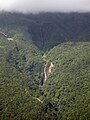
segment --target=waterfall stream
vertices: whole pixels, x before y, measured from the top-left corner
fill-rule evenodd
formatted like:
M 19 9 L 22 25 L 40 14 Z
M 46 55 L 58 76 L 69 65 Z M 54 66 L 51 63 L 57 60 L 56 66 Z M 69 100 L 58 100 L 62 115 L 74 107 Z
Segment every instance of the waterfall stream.
M 47 78 L 46 67 L 46 62 L 44 65 L 44 82 L 46 82 Z

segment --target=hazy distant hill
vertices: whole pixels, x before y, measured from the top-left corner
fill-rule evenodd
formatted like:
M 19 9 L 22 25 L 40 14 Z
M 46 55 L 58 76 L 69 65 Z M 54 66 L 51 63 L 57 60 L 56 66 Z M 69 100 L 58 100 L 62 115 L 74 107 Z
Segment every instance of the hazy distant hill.
M 46 50 L 52 48 L 54 46 L 59 44 L 60 43 L 70 41 L 90 41 L 90 13 L 48 13 L 32 14 L 28 14 L 10 13 L 1 13 L 0 16 L 0 25 L 1 29 L 3 27 L 10 29 L 12 28 L 13 29 L 17 27 L 24 27 L 25 31 L 26 29 L 29 35 L 30 34 L 32 39 L 37 46 L 41 49 Z M 7 29 L 6 32 L 8 31 Z

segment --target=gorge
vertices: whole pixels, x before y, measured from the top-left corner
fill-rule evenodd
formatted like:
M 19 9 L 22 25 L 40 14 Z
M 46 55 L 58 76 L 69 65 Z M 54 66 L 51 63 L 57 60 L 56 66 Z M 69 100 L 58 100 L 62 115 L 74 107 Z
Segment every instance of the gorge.
M 0 15 L 0 75 L 0 120 L 89 120 L 90 116 L 90 13 L 53 13 L 25 14 L 19 13 L 1 12 Z

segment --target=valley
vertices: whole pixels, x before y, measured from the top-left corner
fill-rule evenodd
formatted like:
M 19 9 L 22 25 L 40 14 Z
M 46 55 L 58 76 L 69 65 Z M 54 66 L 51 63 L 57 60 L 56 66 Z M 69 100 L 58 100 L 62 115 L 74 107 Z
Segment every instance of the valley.
M 0 119 L 3 120 L 89 120 L 90 116 L 90 56 L 90 13 L 68 13 L 70 14 L 62 13 L 42 13 L 34 15 L 34 14 L 9 13 L 8 13 L 0 13 Z

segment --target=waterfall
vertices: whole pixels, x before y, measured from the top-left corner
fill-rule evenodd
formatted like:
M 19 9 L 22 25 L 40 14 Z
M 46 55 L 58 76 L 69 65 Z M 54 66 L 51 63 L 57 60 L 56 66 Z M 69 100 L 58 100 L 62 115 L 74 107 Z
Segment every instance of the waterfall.
M 46 82 L 47 78 L 46 67 L 46 62 L 44 65 L 44 82 Z

